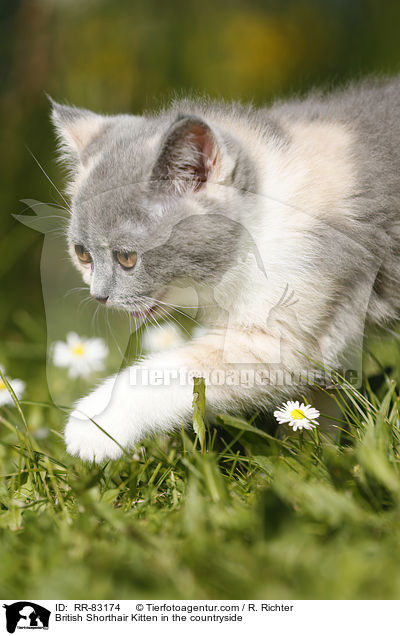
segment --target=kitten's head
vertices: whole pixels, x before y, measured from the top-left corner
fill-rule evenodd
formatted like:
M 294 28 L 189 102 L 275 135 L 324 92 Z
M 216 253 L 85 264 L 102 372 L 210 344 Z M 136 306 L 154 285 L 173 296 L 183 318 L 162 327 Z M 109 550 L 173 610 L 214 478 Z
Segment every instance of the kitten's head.
M 216 284 L 238 259 L 241 236 L 240 213 L 246 203 L 246 193 L 255 189 L 250 161 L 240 144 L 227 133 L 197 114 L 179 114 L 177 110 L 147 117 L 125 115 L 115 116 L 101 116 L 85 110 L 53 103 L 52 117 L 58 133 L 64 158 L 71 168 L 71 215 L 68 234 L 69 250 L 74 263 L 90 288 L 92 296 L 112 307 L 122 308 L 142 316 L 160 309 L 156 301 L 174 303 L 169 295 L 171 286 L 178 281 L 194 280 L 198 284 Z

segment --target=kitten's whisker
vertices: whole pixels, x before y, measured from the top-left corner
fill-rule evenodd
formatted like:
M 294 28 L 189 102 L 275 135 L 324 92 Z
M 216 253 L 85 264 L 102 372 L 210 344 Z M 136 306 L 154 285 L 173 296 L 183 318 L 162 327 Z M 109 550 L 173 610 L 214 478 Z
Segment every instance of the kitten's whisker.
M 185 317 L 190 320 L 197 325 L 197 326 L 202 327 L 202 326 L 196 319 L 182 311 L 176 308 L 175 306 L 164 303 L 164 306 L 168 307 L 173 311 L 175 311 Z
M 106 310 L 105 314 L 107 327 L 116 346 L 119 353 L 124 360 L 124 353 L 123 353 L 115 336 L 109 320 L 109 314 Z
M 165 302 L 161 300 L 157 300 L 158 303 L 162 304 L 166 304 L 170 307 L 176 309 L 174 308 L 187 309 L 191 309 L 208 308 L 216 306 L 212 304 L 205 305 L 187 306 L 176 305 L 172 303 L 165 303 Z M 157 299 L 152 299 L 155 300 Z
M 82 292 L 83 291 L 87 291 L 87 287 L 81 286 L 79 287 L 72 288 L 66 292 L 64 296 L 67 297 L 73 294 L 74 293 Z
M 191 335 L 189 331 L 179 322 L 177 318 L 175 318 L 171 312 L 168 312 L 165 308 L 164 310 L 169 317 L 182 329 L 184 330 L 189 337 L 190 339 L 191 337 Z
M 134 321 L 135 325 L 135 333 L 137 334 L 139 330 L 141 327 L 138 323 L 135 316 L 133 316 Z M 139 360 L 142 356 L 143 354 L 143 349 L 144 347 L 143 343 L 143 339 L 141 336 L 141 344 L 140 351 L 138 357 Z M 131 314 L 130 315 L 131 317 Z
M 87 305 L 91 303 L 93 299 L 89 296 L 85 296 L 80 302 L 78 306 L 78 312 L 82 307 L 82 306 L 86 304 Z
M 149 331 L 148 322 L 149 324 L 148 318 L 145 313 L 144 313 L 140 310 L 139 309 L 139 314 L 142 321 L 141 326 L 142 328 L 143 326 L 149 336 Z M 140 357 L 142 356 L 144 347 L 143 339 L 142 337 L 141 348 Z M 134 315 L 133 317 L 136 324 L 136 318 Z
M 131 331 L 131 321 L 132 317 L 133 317 L 135 324 L 135 331 L 136 339 L 137 341 L 139 330 L 139 328 L 137 324 L 135 316 L 134 316 L 129 312 L 128 312 L 130 324 L 130 333 Z M 142 357 L 143 353 L 143 338 L 141 334 L 140 337 L 140 350 L 137 355 L 138 360 Z
M 131 338 L 133 334 L 132 329 L 131 316 L 128 310 L 124 309 L 126 310 L 123 310 L 127 317 L 129 321 L 129 332 L 128 347 L 130 344 Z M 140 354 L 138 356 L 137 350 L 136 352 L 136 359 L 138 358 Z M 126 358 L 127 352 L 123 357 L 125 361 Z M 137 332 L 135 331 L 134 333 L 136 334 Z M 136 336 L 136 341 L 137 339 L 137 334 Z M 129 352 L 127 349 L 126 352 L 127 350 L 129 354 Z
M 190 332 L 170 313 L 165 307 L 163 308 L 166 314 L 182 329 L 186 332 L 190 339 L 191 335 Z M 159 328 L 163 328 L 162 327 L 154 314 L 150 314 L 149 318 L 153 319 Z M 166 305 L 165 302 L 164 305 Z
M 26 146 L 27 149 L 30 154 L 42 172 L 46 177 L 50 183 L 51 184 L 67 206 L 69 212 L 72 213 L 72 211 L 67 201 L 51 179 L 47 174 L 43 167 L 42 167 L 40 163 L 31 150 Z
M 172 317 L 170 312 L 169 312 L 164 308 L 167 307 L 171 309 L 171 310 L 176 311 L 184 317 L 185 317 L 190 320 L 197 325 L 197 326 L 202 327 L 202 326 L 196 319 L 189 315 L 177 308 L 179 307 L 162 301 L 158 301 L 157 299 L 149 297 L 145 297 L 147 298 L 152 302 L 163 305 L 163 307 L 162 307 L 167 314 L 168 315 Z M 184 328 L 181 324 L 182 328 Z M 180 324 L 179 321 L 178 324 Z
M 91 322 L 91 330 L 95 332 L 96 334 L 96 320 L 99 307 L 99 305 L 97 305 L 93 314 Z

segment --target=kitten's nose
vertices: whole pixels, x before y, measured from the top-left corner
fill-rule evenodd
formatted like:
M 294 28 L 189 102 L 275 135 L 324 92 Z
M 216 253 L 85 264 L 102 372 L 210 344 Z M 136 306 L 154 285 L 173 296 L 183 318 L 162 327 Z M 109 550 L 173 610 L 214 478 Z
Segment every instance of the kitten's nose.
M 102 304 L 106 304 L 106 303 L 108 299 L 108 295 L 107 297 L 103 297 L 95 296 L 95 299 Z

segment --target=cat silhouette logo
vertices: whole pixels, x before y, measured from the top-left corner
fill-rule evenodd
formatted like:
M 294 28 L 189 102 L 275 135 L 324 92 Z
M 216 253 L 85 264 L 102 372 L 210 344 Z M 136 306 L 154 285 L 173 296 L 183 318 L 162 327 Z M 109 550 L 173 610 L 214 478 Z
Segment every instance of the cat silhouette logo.
M 6 625 L 8 633 L 14 633 L 16 629 L 48 629 L 49 620 L 51 612 L 47 609 L 35 603 L 27 601 L 20 601 L 10 605 L 4 604 L 3 606 L 6 611 Z

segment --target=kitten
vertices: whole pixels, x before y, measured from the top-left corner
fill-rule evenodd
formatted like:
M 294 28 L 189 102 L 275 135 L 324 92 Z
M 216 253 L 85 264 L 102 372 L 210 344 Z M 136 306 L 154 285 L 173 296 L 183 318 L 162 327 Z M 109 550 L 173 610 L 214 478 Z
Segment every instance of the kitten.
M 156 114 L 107 116 L 53 103 L 53 119 L 65 157 L 73 171 L 69 187 L 72 211 L 68 233 L 69 254 L 95 298 L 106 306 L 127 310 L 138 321 L 157 321 L 173 307 L 185 307 L 185 293 L 189 287 L 197 291 L 204 332 L 174 350 L 153 354 L 107 380 L 78 402 L 64 430 L 68 451 L 86 461 L 120 457 L 121 447 L 129 448 L 150 434 L 167 433 L 191 419 L 193 375 L 205 376 L 208 412 L 238 412 L 248 409 L 272 409 L 283 399 L 304 393 L 304 376 L 316 378 L 322 367 L 350 369 L 358 364 L 365 324 L 384 324 L 396 318 L 400 307 L 399 267 L 400 263 L 400 144 L 396 137 L 400 112 L 400 80 L 364 83 L 329 94 L 314 93 L 304 99 L 276 103 L 266 110 L 231 104 L 183 100 Z M 92 417 L 118 444 L 87 419 Z

